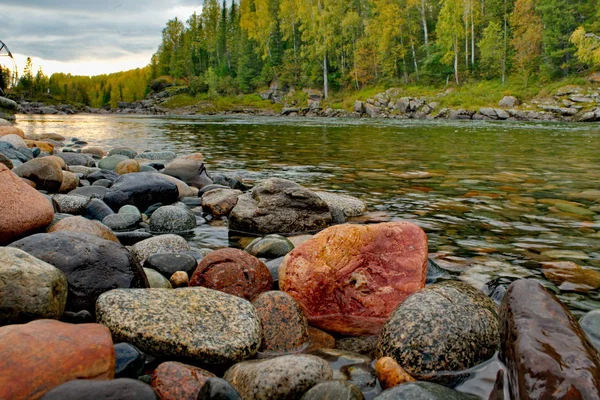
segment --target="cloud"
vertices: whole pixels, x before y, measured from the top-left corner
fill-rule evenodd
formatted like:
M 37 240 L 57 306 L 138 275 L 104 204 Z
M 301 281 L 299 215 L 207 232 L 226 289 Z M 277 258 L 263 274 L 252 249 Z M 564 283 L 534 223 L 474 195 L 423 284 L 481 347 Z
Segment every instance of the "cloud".
M 119 61 L 126 58 L 129 66 L 137 56 L 139 67 L 148 64 L 150 55 L 157 49 L 160 42 L 162 30 L 168 20 L 177 17 L 184 20 L 195 11 L 201 12 L 201 1 L 181 0 L 151 0 L 147 1 L 115 0 L 90 1 L 86 0 L 60 0 L 56 1 L 38 0 L 0 0 L 2 19 L 0 23 L 0 40 L 4 41 L 13 53 L 34 58 L 42 64 L 52 61 L 53 65 L 88 64 L 95 62 L 107 65 L 114 59 L 115 68 L 108 72 L 115 72 Z

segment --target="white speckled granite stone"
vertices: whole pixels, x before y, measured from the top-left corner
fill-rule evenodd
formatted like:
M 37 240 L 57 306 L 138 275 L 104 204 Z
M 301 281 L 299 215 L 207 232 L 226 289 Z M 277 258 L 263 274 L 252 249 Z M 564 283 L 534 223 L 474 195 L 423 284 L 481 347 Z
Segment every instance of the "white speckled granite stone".
M 226 364 L 240 361 L 253 356 L 258 350 L 263 336 L 259 318 L 254 307 L 251 303 L 241 298 L 217 291 L 201 287 L 172 290 L 166 289 L 122 290 L 118 289 L 104 293 L 98 300 L 96 306 L 98 322 L 107 326 L 110 330 L 115 342 L 129 342 L 145 352 L 157 356 L 173 357 L 190 359 L 202 364 Z

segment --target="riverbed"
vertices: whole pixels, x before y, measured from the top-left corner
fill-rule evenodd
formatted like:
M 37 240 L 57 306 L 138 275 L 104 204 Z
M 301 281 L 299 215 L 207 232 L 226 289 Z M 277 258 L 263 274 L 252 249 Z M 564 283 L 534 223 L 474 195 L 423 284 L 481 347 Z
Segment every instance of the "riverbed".
M 428 233 L 430 258 L 459 278 L 481 288 L 495 278 L 535 277 L 545 282 L 577 316 L 600 307 L 599 292 L 559 288 L 544 278 L 542 264 L 567 260 L 600 272 L 600 124 L 588 124 L 457 121 L 374 120 L 264 117 L 157 117 L 80 115 L 70 116 L 18 115 L 16 124 L 27 133 L 57 133 L 67 137 L 75 137 L 106 148 L 126 145 L 136 150 L 171 150 L 181 154 L 200 152 L 204 154 L 208 171 L 232 173 L 251 183 L 270 177 L 288 178 L 310 188 L 350 194 L 361 198 L 382 219 L 386 213 L 392 220 L 409 220 L 419 225 Z M 228 245 L 227 227 L 203 223 L 190 240 L 197 247 L 220 248 Z

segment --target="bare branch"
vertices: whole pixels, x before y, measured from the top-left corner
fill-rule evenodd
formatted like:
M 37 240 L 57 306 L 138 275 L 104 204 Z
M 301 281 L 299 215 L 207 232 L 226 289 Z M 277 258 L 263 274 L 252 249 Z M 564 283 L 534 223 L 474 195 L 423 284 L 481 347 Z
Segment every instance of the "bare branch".
M 592 38 L 597 40 L 600 41 L 600 36 L 597 35 L 593 33 L 587 33 L 583 36 L 586 38 Z

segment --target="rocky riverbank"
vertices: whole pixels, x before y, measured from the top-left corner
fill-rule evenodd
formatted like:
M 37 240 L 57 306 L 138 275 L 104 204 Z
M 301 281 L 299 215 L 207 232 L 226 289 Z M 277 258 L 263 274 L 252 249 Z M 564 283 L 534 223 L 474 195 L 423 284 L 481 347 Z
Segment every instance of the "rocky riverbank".
M 452 276 L 429 259 L 426 233 L 414 224 L 403 221 L 378 223 L 360 199 L 332 192 L 314 191 L 288 180 L 273 178 L 250 185 L 234 175 L 206 170 L 202 153 L 183 156 L 172 152 L 90 146 L 82 138 L 24 132 L 5 121 L 0 121 L 0 260 L 0 394 L 0 398 L 68 399 L 99 398 L 124 399 L 452 399 L 573 398 L 600 399 L 600 310 L 591 311 L 578 322 L 564 305 L 535 279 L 519 280 L 496 287 L 489 296 Z M 192 247 L 186 239 L 199 224 L 227 225 L 232 246 L 216 250 Z M 553 274 L 568 282 L 573 280 L 554 264 Z

